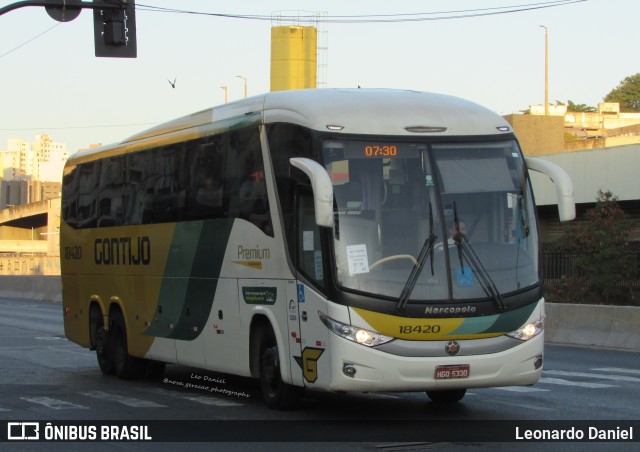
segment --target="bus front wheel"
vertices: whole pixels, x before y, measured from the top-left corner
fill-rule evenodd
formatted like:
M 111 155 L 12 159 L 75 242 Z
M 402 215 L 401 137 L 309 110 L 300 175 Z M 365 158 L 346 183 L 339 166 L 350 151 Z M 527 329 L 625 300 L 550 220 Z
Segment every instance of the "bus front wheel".
M 278 347 L 272 334 L 266 334 L 263 338 L 260 349 L 259 377 L 262 391 L 266 403 L 271 409 L 284 410 L 291 409 L 299 407 L 302 403 L 304 389 L 283 382 L 281 376 L 281 367 L 279 358 Z
M 432 402 L 441 403 L 454 403 L 459 401 L 463 398 L 466 393 L 466 388 L 461 389 L 441 390 L 426 391 L 427 396 Z

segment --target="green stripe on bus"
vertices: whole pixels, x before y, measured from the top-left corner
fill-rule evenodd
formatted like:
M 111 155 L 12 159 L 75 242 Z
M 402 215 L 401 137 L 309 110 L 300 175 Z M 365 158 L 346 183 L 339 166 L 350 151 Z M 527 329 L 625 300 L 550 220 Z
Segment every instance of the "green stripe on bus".
M 199 237 L 187 288 L 186 297 L 180 317 L 173 331 L 168 337 L 183 340 L 194 340 L 203 331 L 211 311 L 226 249 L 234 221 L 232 218 L 222 220 L 209 220 L 205 221 Z
M 225 219 L 177 223 L 171 242 L 163 279 L 153 321 L 144 334 L 154 336 L 185 340 L 194 340 L 203 329 L 211 310 L 224 255 L 234 219 Z
M 449 334 L 475 334 L 502 333 L 514 331 L 523 325 L 537 306 L 536 302 L 531 304 L 515 310 L 504 313 L 482 317 L 476 317 L 466 318 L 460 326 Z

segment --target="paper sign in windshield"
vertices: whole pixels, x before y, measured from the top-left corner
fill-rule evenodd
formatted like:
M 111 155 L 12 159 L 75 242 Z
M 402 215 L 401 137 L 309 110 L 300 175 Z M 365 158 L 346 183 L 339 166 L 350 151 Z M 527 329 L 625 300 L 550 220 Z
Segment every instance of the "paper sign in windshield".
M 303 231 L 303 251 L 313 251 L 314 249 L 314 232 L 312 231 Z
M 359 245 L 351 245 L 346 247 L 348 264 L 349 274 L 354 275 L 369 272 L 369 266 L 368 262 L 367 249 L 365 244 L 361 244 Z

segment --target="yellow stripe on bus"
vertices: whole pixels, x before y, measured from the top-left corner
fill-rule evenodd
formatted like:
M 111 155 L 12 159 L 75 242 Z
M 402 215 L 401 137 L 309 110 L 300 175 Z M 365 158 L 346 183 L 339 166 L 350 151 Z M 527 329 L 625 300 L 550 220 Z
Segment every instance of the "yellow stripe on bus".
M 351 308 L 360 316 L 376 331 L 385 335 L 396 338 L 410 340 L 440 340 L 463 339 L 475 339 L 495 337 L 504 334 L 499 332 L 483 333 L 476 333 L 456 334 L 455 331 L 465 322 L 465 318 L 410 318 L 374 312 L 358 308 Z

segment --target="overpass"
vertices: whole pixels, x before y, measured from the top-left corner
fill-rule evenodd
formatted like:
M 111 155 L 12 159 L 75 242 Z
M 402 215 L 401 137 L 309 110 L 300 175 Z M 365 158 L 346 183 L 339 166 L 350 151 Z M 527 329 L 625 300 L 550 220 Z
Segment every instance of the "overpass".
M 0 227 L 5 227 L 23 229 L 41 229 L 47 226 L 50 200 L 45 200 L 27 204 L 14 206 L 0 210 Z
M 18 275 L 23 276 L 46 275 L 60 276 L 59 257 L 59 233 L 61 197 L 15 206 L 0 210 L 0 275 Z

